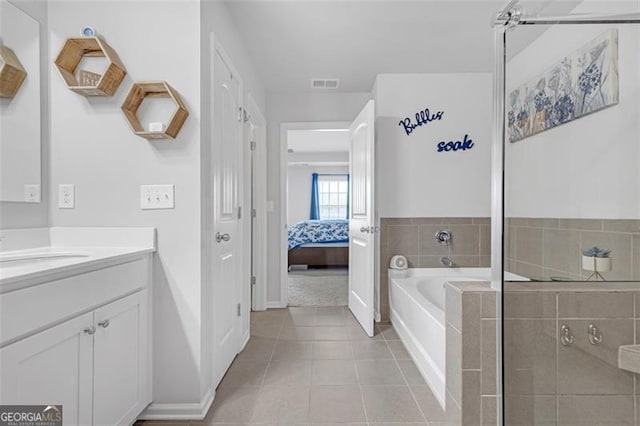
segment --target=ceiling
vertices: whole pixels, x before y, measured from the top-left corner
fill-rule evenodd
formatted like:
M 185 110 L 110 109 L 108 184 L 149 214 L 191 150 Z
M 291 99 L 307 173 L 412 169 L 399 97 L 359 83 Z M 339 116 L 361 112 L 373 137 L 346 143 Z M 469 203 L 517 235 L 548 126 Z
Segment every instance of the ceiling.
M 460 1 L 360 1 L 356 0 L 328 1 L 297 1 L 229 1 L 227 5 L 255 65 L 260 71 L 267 90 L 272 92 L 309 91 L 311 78 L 340 78 L 339 92 L 367 92 L 371 90 L 376 75 L 382 73 L 427 72 L 431 73 L 450 72 L 490 72 L 492 68 L 492 32 L 489 24 L 491 16 L 504 5 L 505 0 L 464 2 Z
M 507 0 L 340 0 L 226 0 L 226 4 L 245 45 L 269 92 L 310 92 L 311 78 L 340 78 L 339 92 L 367 92 L 371 90 L 376 75 L 383 73 L 446 73 L 493 72 L 493 33 L 490 23 L 495 14 L 505 6 Z M 559 14 L 572 10 L 582 0 L 525 0 L 527 11 L 534 14 L 544 13 Z M 532 40 L 522 40 L 526 44 Z M 326 92 L 332 89 L 319 89 Z

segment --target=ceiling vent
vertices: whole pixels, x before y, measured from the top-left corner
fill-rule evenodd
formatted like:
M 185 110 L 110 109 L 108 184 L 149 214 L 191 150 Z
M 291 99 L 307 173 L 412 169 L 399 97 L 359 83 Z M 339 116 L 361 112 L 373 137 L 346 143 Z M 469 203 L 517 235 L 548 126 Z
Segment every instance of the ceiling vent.
M 339 79 L 333 78 L 331 79 L 312 79 L 311 82 L 311 88 L 314 89 L 337 89 L 339 85 Z

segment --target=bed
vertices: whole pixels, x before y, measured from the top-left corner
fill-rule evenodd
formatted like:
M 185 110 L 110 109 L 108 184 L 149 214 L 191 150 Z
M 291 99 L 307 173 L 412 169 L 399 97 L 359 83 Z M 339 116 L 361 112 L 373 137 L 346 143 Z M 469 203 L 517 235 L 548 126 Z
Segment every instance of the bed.
M 348 266 L 349 262 L 349 224 L 348 220 L 310 220 L 300 222 L 290 227 L 288 233 L 288 266 L 297 265 L 305 265 L 309 267 L 327 267 Z

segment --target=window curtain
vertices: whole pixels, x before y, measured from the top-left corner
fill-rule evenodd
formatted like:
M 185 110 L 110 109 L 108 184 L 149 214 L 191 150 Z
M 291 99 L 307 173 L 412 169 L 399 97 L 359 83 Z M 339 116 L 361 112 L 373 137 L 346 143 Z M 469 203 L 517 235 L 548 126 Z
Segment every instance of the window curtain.
M 318 173 L 313 173 L 312 176 L 311 194 L 310 217 L 311 220 L 320 220 L 320 205 L 319 198 L 318 177 Z

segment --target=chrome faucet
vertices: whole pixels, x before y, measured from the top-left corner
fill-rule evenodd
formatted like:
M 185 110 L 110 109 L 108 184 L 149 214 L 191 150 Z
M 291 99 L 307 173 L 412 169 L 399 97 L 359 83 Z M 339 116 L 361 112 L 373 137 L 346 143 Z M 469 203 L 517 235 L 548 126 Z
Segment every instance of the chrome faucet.
M 452 240 L 452 235 L 451 231 L 442 229 L 444 230 L 439 230 L 435 235 L 436 240 L 440 245 L 449 246 Z
M 441 257 L 440 260 L 443 265 L 447 267 L 454 267 L 454 262 L 448 257 Z

